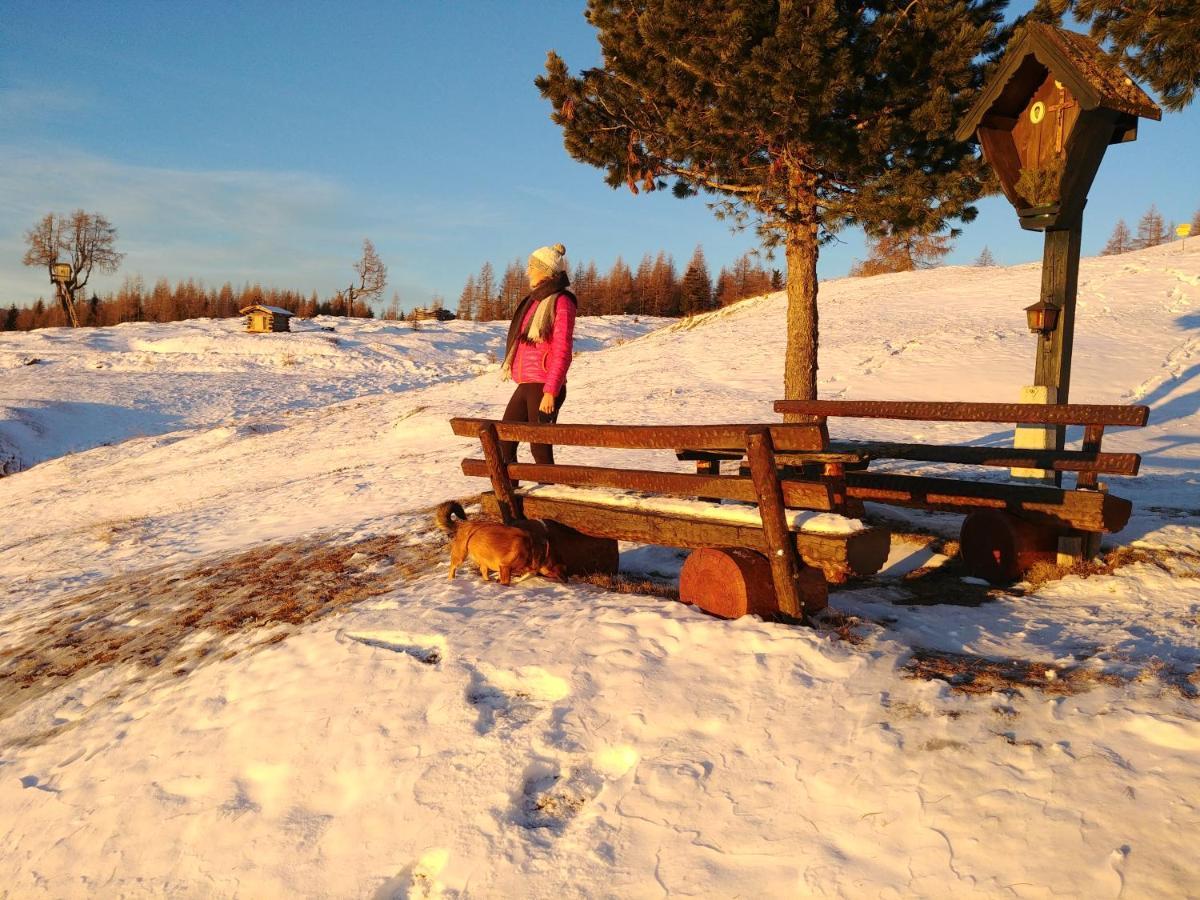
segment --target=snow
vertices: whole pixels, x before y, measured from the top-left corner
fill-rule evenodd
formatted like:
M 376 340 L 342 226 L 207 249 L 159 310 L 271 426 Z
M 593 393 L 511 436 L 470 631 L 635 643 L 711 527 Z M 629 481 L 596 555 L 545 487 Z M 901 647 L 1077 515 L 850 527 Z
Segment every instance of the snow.
M 629 491 L 574 487 L 562 485 L 539 485 L 520 489 L 519 493 L 530 496 L 559 499 L 680 516 L 698 520 L 751 525 L 761 527 L 762 523 L 757 505 L 732 502 L 709 502 L 701 500 L 651 495 Z M 865 530 L 865 526 L 861 521 L 832 513 L 822 513 L 804 510 L 789 509 L 784 512 L 789 530 L 827 534 L 847 534 Z
M 449 417 L 498 415 L 511 389 L 494 374 L 504 324 L 293 321 L 296 334 L 244 335 L 237 320 L 0 335 L 0 437 L 17 472 L 0 483 L 0 881 L 13 896 L 803 896 L 1186 896 L 1200 894 L 1194 846 L 1200 823 L 1200 655 L 1199 248 L 1174 246 L 1082 262 L 1072 401 L 1149 404 L 1150 426 L 1106 433 L 1105 448 L 1143 454 L 1142 475 L 1109 484 L 1136 505 L 1128 527 L 1105 541 L 1130 555 L 1119 569 L 1000 593 L 950 575 L 922 590 L 920 574 L 951 566 L 939 537 L 955 535 L 959 517 L 876 507 L 904 531 L 879 578 L 837 587 L 820 628 L 717 619 L 663 598 L 530 579 L 506 588 L 462 572 L 449 582 L 429 507 L 483 488 L 458 467 L 479 445 L 451 435 Z M 986 269 L 960 268 L 821 284 L 823 398 L 1014 401 L 1030 375 L 1034 346 L 1020 310 L 1039 294 L 1038 265 Z M 781 383 L 784 298 L 775 294 L 681 323 L 584 319 L 562 421 L 640 423 L 770 421 Z M 982 424 L 835 421 L 835 437 L 1006 444 L 1012 431 Z M 669 454 L 562 448 L 560 462 L 687 469 Z M 623 548 L 622 565 L 632 576 L 670 577 L 683 555 L 658 548 Z M 917 677 L 922 667 L 959 659 L 981 665 L 946 678 Z M 895 469 L 947 475 L 947 466 L 897 462 Z

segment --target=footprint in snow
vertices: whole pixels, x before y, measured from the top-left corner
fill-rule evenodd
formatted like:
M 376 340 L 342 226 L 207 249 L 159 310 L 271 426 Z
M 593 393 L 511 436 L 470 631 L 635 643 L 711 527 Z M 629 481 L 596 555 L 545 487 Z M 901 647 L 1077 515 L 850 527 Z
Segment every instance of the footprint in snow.
M 446 887 L 438 877 L 449 861 L 449 851 L 443 848 L 435 848 L 424 853 L 419 860 L 403 869 L 395 876 L 387 880 L 373 895 L 373 900 L 435 900 L 458 897 L 460 892 Z
M 511 730 L 527 724 L 545 712 L 545 707 L 570 695 L 569 685 L 565 680 L 537 666 L 526 666 L 511 670 L 501 669 L 482 663 L 477 667 L 471 667 L 471 679 L 466 692 L 466 700 L 478 710 L 477 732 L 484 736 L 501 724 Z
M 555 835 L 560 835 L 586 805 L 599 794 L 604 784 L 603 777 L 589 766 L 563 770 L 556 762 L 539 761 L 529 767 L 515 805 L 514 820 L 524 828 L 532 830 L 545 830 Z

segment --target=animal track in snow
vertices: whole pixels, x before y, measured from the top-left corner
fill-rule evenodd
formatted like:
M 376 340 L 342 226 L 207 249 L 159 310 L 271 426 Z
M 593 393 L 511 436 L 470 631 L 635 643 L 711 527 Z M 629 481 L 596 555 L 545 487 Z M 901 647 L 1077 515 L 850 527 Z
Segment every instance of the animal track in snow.
M 408 655 L 426 665 L 437 665 L 445 657 L 447 650 L 445 638 L 440 635 L 428 635 L 414 634 L 393 630 L 379 630 L 377 631 L 343 632 L 344 636 L 348 639 L 365 645 Z
M 570 691 L 567 682 L 537 666 L 524 666 L 512 671 L 481 664 L 473 670 L 466 698 L 480 712 L 476 730 L 482 735 L 489 734 L 501 721 L 509 728 L 518 728 L 532 721 L 544 712 L 544 707 L 569 695 Z
M 576 817 L 586 804 L 598 795 L 604 784 L 602 776 L 588 766 L 564 770 L 555 762 L 537 761 L 526 770 L 525 777 L 516 806 L 514 818 L 518 824 L 527 829 L 544 829 L 560 835 L 572 819 Z

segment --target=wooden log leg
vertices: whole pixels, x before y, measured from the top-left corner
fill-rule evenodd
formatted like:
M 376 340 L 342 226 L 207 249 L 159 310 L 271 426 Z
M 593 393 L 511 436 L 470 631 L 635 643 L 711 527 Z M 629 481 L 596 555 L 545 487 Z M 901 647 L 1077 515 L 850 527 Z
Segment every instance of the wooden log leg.
M 696 473 L 704 475 L 720 475 L 720 460 L 696 460 Z M 715 503 L 720 502 L 719 498 L 703 497 L 698 497 L 698 499 L 704 502 L 711 502 Z
M 789 616 L 800 617 L 805 613 L 803 599 L 798 582 L 802 564 L 796 550 L 795 542 L 787 527 L 782 491 L 778 477 L 771 435 L 765 426 L 747 431 L 747 455 L 758 500 L 764 535 L 768 550 L 776 596 L 780 611 Z
M 780 612 L 770 564 L 765 555 L 745 548 L 732 547 L 728 548 L 702 548 L 689 555 L 681 571 L 679 584 L 680 600 L 719 617 L 732 619 L 751 614 L 770 618 Z M 827 606 L 828 586 L 819 569 L 805 567 L 797 581 L 805 611 L 811 613 Z
M 1020 579 L 1035 562 L 1057 562 L 1059 531 L 1049 526 L 1024 520 L 1000 510 L 980 510 L 971 513 L 964 521 L 960 536 L 961 554 L 970 574 L 996 584 L 1009 584 Z
M 589 536 L 554 520 L 543 520 L 547 528 L 548 538 L 556 560 L 563 565 L 567 576 L 584 576 L 594 574 L 614 575 L 618 572 L 619 562 L 618 543 L 615 539 Z
M 1057 553 L 1057 563 L 1061 566 L 1068 567 L 1080 562 L 1090 560 L 1099 554 L 1102 534 L 1094 532 L 1078 532 L 1066 535 L 1058 537 Z
M 832 584 L 840 584 L 854 578 L 864 578 L 879 572 L 889 555 L 891 534 L 890 530 L 882 527 L 872 527 L 861 531 L 845 534 L 799 533 L 795 535 L 795 542 L 802 561 L 808 567 L 814 567 L 823 572 L 825 580 Z
M 498 504 L 501 519 L 506 524 L 523 517 L 520 502 L 507 471 L 507 466 L 504 461 L 495 425 L 488 423 L 478 428 L 478 435 L 482 446 L 489 475 Z

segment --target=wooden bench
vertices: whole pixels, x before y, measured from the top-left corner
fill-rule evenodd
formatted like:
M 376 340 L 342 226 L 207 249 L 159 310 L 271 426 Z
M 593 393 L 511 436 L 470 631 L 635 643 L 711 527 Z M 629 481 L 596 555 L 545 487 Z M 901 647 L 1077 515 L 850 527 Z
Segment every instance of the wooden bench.
M 1029 449 L 868 441 L 831 441 L 819 452 L 796 452 L 781 456 L 781 462 L 807 472 L 818 466 L 828 478 L 843 485 L 849 503 L 866 501 L 923 509 L 966 513 L 960 541 L 963 557 L 972 573 L 997 583 L 1017 580 L 1035 560 L 1056 558 L 1061 547 L 1071 554 L 1089 556 L 1098 551 L 1100 534 L 1121 531 L 1133 510 L 1130 501 L 1113 495 L 1099 481 L 1099 475 L 1135 476 L 1140 468 L 1139 454 L 1102 452 L 1101 446 L 1106 426 L 1142 427 L 1150 414 L 1147 406 L 1063 404 L 948 403 L 820 400 L 775 402 L 775 411 L 826 427 L 829 418 L 857 418 L 1037 425 L 1057 428 L 1056 449 Z M 1008 483 L 970 480 L 967 474 L 950 478 L 865 471 L 875 460 L 907 460 L 957 465 L 1041 470 L 1052 474 L 1053 484 Z M 1081 450 L 1062 450 L 1064 426 L 1084 426 Z M 1062 487 L 1064 472 L 1075 475 L 1074 489 Z
M 761 554 L 760 563 L 742 553 L 725 559 L 752 582 L 755 567 L 765 575 L 776 609 L 796 618 L 823 606 L 827 582 L 876 573 L 887 557 L 890 535 L 886 529 L 862 527 L 835 534 L 809 531 L 789 525 L 789 510 L 837 513 L 846 506 L 835 479 L 798 477 L 781 470 L 775 454 L 819 452 L 828 445 L 825 424 L 641 426 L 565 424 L 545 425 L 506 423 L 492 420 L 457 418 L 450 421 L 455 435 L 479 438 L 484 457 L 462 460 L 464 474 L 490 478 L 493 492 L 484 494 L 484 508 L 504 521 L 524 518 L 550 520 L 583 535 L 611 541 L 622 540 L 695 549 L 734 548 Z M 501 440 L 579 447 L 735 453 L 747 460 L 748 475 L 727 475 L 563 464 L 545 465 L 501 462 Z M 518 490 L 514 481 L 641 492 L 647 495 L 753 503 L 757 521 L 723 521 L 727 507 L 713 510 L 717 518 L 688 512 L 621 508 L 598 498 L 547 497 Z

